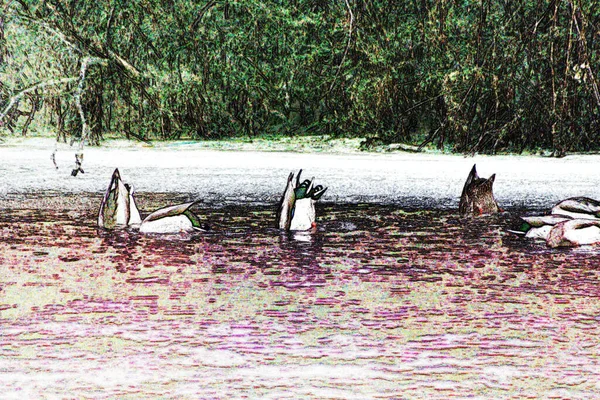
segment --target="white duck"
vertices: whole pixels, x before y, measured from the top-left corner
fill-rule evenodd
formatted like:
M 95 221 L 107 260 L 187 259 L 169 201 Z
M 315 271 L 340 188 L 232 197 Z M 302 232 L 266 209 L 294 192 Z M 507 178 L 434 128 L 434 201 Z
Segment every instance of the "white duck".
M 520 229 L 515 231 L 509 231 L 518 234 L 523 234 L 528 238 L 537 238 L 546 240 L 548 246 L 552 247 L 567 246 L 572 246 L 596 243 L 600 242 L 597 232 L 600 220 L 600 202 L 596 200 L 584 197 L 574 197 L 558 202 L 551 210 L 551 215 L 520 217 L 524 222 Z
M 576 219 L 593 219 L 600 220 L 600 202 L 596 200 L 585 197 L 574 197 L 562 201 L 556 204 L 552 209 L 551 213 L 554 214 L 566 215 Z
M 534 216 L 520 217 L 524 224 L 517 230 L 509 230 L 510 232 L 525 236 L 527 238 L 541 239 L 546 240 L 551 229 L 557 224 L 565 221 L 572 220 L 570 216 L 555 214 L 550 215 Z

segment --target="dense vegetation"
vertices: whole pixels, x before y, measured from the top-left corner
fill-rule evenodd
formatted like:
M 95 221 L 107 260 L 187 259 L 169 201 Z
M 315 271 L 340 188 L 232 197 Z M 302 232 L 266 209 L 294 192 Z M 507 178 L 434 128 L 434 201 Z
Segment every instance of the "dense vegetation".
M 5 0 L 0 20 L 0 129 L 24 136 L 34 118 L 51 125 L 61 139 L 84 137 L 91 143 L 99 143 L 107 132 L 140 139 L 217 138 L 236 136 L 321 134 L 370 137 L 369 142 L 402 142 L 436 146 L 460 152 L 492 152 L 544 148 L 561 155 L 570 150 L 600 149 L 600 95 L 596 78 L 600 64 L 600 5 L 598 1 L 528 0 L 418 0 L 408 1 L 386 0 L 223 0 L 219 1 L 159 0 L 128 1 L 122 0 Z

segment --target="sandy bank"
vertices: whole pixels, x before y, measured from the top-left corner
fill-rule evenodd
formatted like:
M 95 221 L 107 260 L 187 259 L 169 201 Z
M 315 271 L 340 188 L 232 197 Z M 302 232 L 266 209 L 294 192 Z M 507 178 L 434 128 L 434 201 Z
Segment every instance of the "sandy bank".
M 56 159 L 60 168 L 56 171 L 50 159 L 54 146 L 54 140 L 34 138 L 23 140 L 10 140 L 0 145 L 0 198 L 18 194 L 103 192 L 113 169 L 119 167 L 126 181 L 133 184 L 138 192 L 190 193 L 210 205 L 229 204 L 240 201 L 246 203 L 269 203 L 278 201 L 288 173 L 303 168 L 307 177 L 316 176 L 318 183 L 330 187 L 322 201 L 349 203 L 361 202 L 390 203 L 408 207 L 455 208 L 465 178 L 475 162 L 482 177 L 496 172 L 495 194 L 503 207 L 546 208 L 558 200 L 572 196 L 585 196 L 600 198 L 597 175 L 600 165 L 600 155 L 574 155 L 559 159 L 530 156 L 480 156 L 470 157 L 436 154 L 347 152 L 340 148 L 322 149 L 315 152 L 253 151 L 251 144 L 235 150 L 214 150 L 193 142 L 161 144 L 151 147 L 138 143 L 116 142 L 99 148 L 85 147 L 84 174 L 71 178 L 74 149 L 64 145 L 60 147 Z

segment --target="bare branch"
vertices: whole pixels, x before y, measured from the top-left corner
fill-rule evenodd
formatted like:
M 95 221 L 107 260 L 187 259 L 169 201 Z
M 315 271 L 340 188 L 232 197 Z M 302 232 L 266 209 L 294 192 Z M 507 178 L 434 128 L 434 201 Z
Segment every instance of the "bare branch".
M 39 82 L 27 88 L 22 90 L 15 95 L 11 97 L 7 105 L 4 110 L 0 114 L 0 121 L 3 120 L 10 111 L 12 107 L 16 105 L 21 99 L 25 95 L 38 89 L 43 88 L 49 86 L 53 86 L 73 82 L 77 80 L 77 78 L 69 77 L 70 78 L 52 79 L 47 81 Z
M 81 168 L 83 160 L 83 149 L 85 141 L 88 139 L 90 129 L 86 119 L 81 100 L 83 93 L 86 73 L 89 66 L 95 64 L 102 64 L 107 61 L 103 59 L 90 57 L 85 57 L 82 62 L 80 70 L 79 82 L 75 96 L 76 107 L 77 107 L 80 117 L 82 125 L 82 132 L 78 149 L 78 153 L 75 154 L 75 169 L 72 170 L 72 176 L 76 176 L 79 172 L 84 173 L 83 169 Z
M 348 0 L 345 0 L 346 7 L 347 7 L 350 19 L 349 24 L 348 34 L 348 38 L 344 53 L 340 62 L 338 68 L 330 86 L 328 93 L 330 93 L 333 89 L 336 81 L 341 71 L 344 62 L 346 58 L 351 44 L 354 20 L 354 15 L 350 6 Z
M 592 86 L 592 90 L 598 107 L 600 108 L 600 91 L 596 80 L 590 64 L 587 46 L 587 41 L 581 29 L 580 30 L 579 22 L 576 15 L 578 10 L 578 12 L 582 20 L 582 29 L 585 25 L 583 11 L 582 13 L 581 9 L 576 10 L 575 6 L 571 1 L 569 3 L 573 11 L 572 18 L 573 19 L 572 23 L 574 24 L 583 52 L 583 57 L 585 61 L 585 68 L 591 81 Z

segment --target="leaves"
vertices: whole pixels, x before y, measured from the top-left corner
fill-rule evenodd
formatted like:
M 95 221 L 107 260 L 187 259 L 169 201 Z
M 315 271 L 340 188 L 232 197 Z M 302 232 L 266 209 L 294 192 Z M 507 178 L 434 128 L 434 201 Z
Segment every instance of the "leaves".
M 600 25 L 600 13 L 592 5 L 569 2 L 540 2 L 444 1 L 396 2 L 355 0 L 346 2 L 253 0 L 191 2 L 184 0 L 69 2 L 57 0 L 22 0 L 9 3 L 0 32 L 0 54 L 6 61 L 1 67 L 0 108 L 15 94 L 43 80 L 58 80 L 76 77 L 82 58 L 93 57 L 107 61 L 90 69 L 82 101 L 83 109 L 90 114 L 91 138 L 99 141 L 105 133 L 116 132 L 127 137 L 173 139 L 185 136 L 198 139 L 234 136 L 320 134 L 377 137 L 385 142 L 406 142 L 447 148 L 466 153 L 545 148 L 562 151 L 573 149 L 590 150 L 600 143 L 596 76 L 600 46 L 595 28 Z M 51 123 L 75 136 L 80 129 L 73 101 L 74 85 L 47 86 L 41 95 Z

